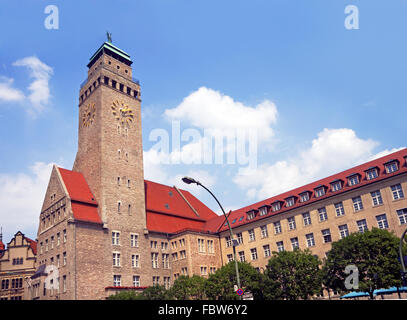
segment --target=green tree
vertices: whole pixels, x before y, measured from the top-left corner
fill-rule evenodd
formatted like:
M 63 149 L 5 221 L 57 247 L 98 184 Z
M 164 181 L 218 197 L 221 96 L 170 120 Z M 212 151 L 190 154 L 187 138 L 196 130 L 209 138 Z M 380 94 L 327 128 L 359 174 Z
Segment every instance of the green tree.
M 345 238 L 333 243 L 331 248 L 324 263 L 324 283 L 326 287 L 341 292 L 347 290 L 368 292 L 372 300 L 374 289 L 386 288 L 394 286 L 401 286 L 400 264 L 397 259 L 399 255 L 398 251 L 400 241 L 398 237 L 386 230 L 374 228 L 370 231 L 362 233 L 354 233 Z M 358 288 L 353 288 L 347 289 L 345 286 L 345 281 L 347 277 L 353 275 L 345 273 L 345 268 L 350 265 L 355 265 L 358 270 Z M 407 252 L 406 245 L 402 251 Z M 354 285 L 353 281 L 349 284 Z
M 111 300 L 139 300 L 143 299 L 143 298 L 140 293 L 138 293 L 134 291 L 126 290 L 127 291 L 122 291 L 113 295 L 111 295 L 106 299 Z
M 265 299 L 285 299 L 289 300 L 308 299 L 314 295 L 320 293 L 322 288 L 322 273 L 320 267 L 322 262 L 307 249 L 304 251 L 297 249 L 292 251 L 273 252 L 273 256 L 269 260 L 265 274 L 265 282 L 264 295 Z
M 202 277 L 195 275 L 191 277 L 186 276 L 182 275 L 174 281 L 173 285 L 170 290 L 171 296 L 178 300 L 196 299 L 200 300 L 204 299 L 205 295 L 205 287 L 204 289 L 206 279 Z
M 120 292 L 115 294 L 108 297 L 108 300 L 170 300 L 171 296 L 169 290 L 166 290 L 164 286 L 150 286 L 143 290 L 143 292 L 139 293 L 134 292 L 129 290 Z
M 234 285 L 237 285 L 235 266 L 235 262 L 233 261 L 227 264 L 216 271 L 215 273 L 211 274 L 204 284 L 206 296 L 210 299 L 217 300 L 238 300 L 240 298 L 234 290 Z M 254 299 L 262 299 L 263 297 L 262 289 L 263 279 L 263 275 L 247 262 L 238 262 L 239 277 L 242 289 L 253 294 Z

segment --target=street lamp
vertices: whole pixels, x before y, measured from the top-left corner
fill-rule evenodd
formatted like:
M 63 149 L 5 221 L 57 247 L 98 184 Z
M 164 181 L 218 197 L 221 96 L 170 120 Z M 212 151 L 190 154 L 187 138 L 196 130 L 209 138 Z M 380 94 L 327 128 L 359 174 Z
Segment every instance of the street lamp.
M 236 257 L 236 248 L 235 248 L 238 243 L 237 240 L 234 240 L 232 229 L 229 222 L 228 218 L 222 206 L 218 200 L 212 192 L 202 184 L 198 181 L 190 177 L 186 177 L 182 178 L 183 183 L 189 184 L 194 183 L 202 187 L 209 192 L 216 201 L 220 207 L 224 215 L 229 229 L 230 237 L 232 242 L 234 259 L 235 263 L 235 267 L 237 280 L 238 289 L 241 289 L 239 273 L 238 269 L 238 265 Z
M 402 251 L 404 238 L 407 232 L 407 228 L 403 233 L 400 240 L 399 249 L 400 260 L 402 267 L 402 285 L 405 286 L 407 281 L 406 276 L 407 276 L 406 271 L 406 267 L 404 261 L 404 257 Z

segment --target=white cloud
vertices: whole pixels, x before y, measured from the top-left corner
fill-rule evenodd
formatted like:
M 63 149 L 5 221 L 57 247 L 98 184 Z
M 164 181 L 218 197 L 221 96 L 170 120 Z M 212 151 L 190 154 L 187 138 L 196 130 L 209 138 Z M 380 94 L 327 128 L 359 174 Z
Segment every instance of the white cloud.
M 247 131 L 257 129 L 259 140 L 263 141 L 271 139 L 273 135 L 273 130 L 270 126 L 276 122 L 278 113 L 276 106 L 270 100 L 265 100 L 254 107 L 248 106 L 240 102 L 236 101 L 231 97 L 209 88 L 202 87 L 188 95 L 176 108 L 166 110 L 165 115 L 168 119 L 184 121 L 188 124 L 203 129 L 212 129 L 216 132 L 229 132 L 233 130 Z
M 0 77 L 0 101 L 11 102 L 16 102 L 23 101 L 25 98 L 24 94 L 19 90 L 15 88 L 11 87 L 14 81 L 14 79 L 5 77 Z
M 354 131 L 350 129 L 342 128 L 344 129 L 325 129 L 318 134 L 317 138 L 313 140 L 310 147 L 298 153 L 289 159 L 276 162 L 272 164 L 262 164 L 255 170 L 248 171 L 245 175 L 236 175 L 234 181 L 239 187 L 246 191 L 248 198 L 264 199 L 278 194 L 333 174 L 370 160 L 375 156 L 373 152 L 374 148 L 378 146 L 378 142 L 368 139 L 365 140 L 358 137 Z
M 42 111 L 47 103 L 48 104 L 50 97 L 49 81 L 51 76 L 53 73 L 53 69 L 49 66 L 44 63 L 34 56 L 31 56 L 18 60 L 12 64 L 15 66 L 20 66 L 28 68 L 30 76 L 33 80 L 27 89 L 31 92 L 28 98 L 29 101 L 32 105 L 33 110 L 29 109 L 29 112 L 34 113 L 34 114 Z
M 17 231 L 21 231 L 29 237 L 33 237 L 35 240 L 38 226 L 39 216 L 50 176 L 53 163 L 47 164 L 43 162 L 37 162 L 29 168 L 29 173 L 4 174 L 0 174 L 0 201 L 1 205 L 0 216 L 0 224 L 3 228 L 4 237 L 3 242 L 8 242 Z

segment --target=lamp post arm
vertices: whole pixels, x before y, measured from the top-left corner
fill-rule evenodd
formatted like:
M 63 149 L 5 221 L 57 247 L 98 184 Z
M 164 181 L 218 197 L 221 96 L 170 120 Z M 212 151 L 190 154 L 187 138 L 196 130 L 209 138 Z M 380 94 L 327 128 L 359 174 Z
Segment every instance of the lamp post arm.
M 235 265 L 235 268 L 237 280 L 237 284 L 240 290 L 241 286 L 240 283 L 240 279 L 236 254 L 236 249 L 233 243 L 233 232 L 227 216 L 222 206 L 216 197 L 211 191 L 198 181 L 196 181 L 196 184 L 199 185 L 209 192 L 216 201 L 220 207 L 224 215 L 229 229 L 230 237 L 232 242 Z

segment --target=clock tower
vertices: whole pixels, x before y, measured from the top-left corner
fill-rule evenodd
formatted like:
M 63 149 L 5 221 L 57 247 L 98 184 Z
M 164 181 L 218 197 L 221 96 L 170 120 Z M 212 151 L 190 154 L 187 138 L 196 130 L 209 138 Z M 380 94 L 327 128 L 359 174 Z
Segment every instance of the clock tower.
M 107 41 L 103 43 L 90 59 L 88 66 L 88 78 L 81 86 L 79 96 L 79 118 L 78 149 L 73 169 L 83 175 L 98 204 L 98 214 L 102 221 L 105 238 L 106 250 L 100 253 L 100 258 L 108 268 L 106 282 L 110 286 L 115 276 L 121 276 L 120 282 L 122 286 L 131 284 L 131 262 L 127 261 L 136 253 L 142 261 L 149 261 L 149 252 L 134 252 L 134 247 L 147 248 L 147 236 L 143 165 L 140 87 L 139 82 L 132 77 L 132 61 L 127 53 Z M 112 257 L 116 255 L 118 268 L 112 267 Z M 146 265 L 143 271 L 147 274 L 150 268 Z

